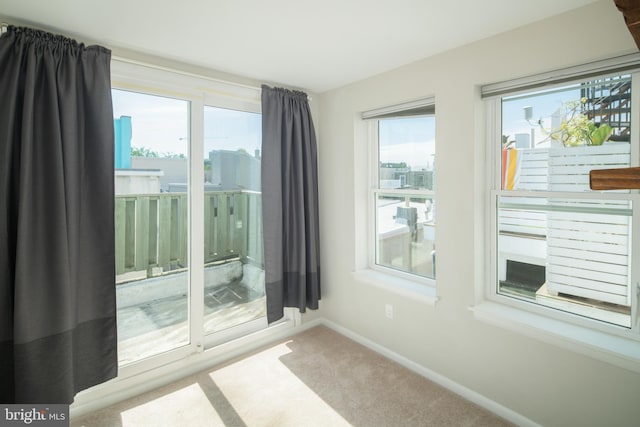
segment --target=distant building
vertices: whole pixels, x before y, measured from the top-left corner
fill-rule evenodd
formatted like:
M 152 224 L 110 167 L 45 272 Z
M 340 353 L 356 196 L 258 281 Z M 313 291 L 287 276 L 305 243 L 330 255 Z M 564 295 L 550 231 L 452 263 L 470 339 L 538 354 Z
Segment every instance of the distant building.
M 181 157 L 140 157 L 131 155 L 132 149 L 131 145 L 132 131 L 131 117 L 123 116 L 114 120 L 115 148 L 115 180 L 116 194 L 151 194 L 163 192 L 186 192 L 188 183 L 189 159 Z M 229 150 L 214 150 L 209 152 L 209 156 L 205 163 L 205 191 L 230 190 L 244 190 L 261 191 L 261 167 L 260 150 L 255 150 L 254 156 L 242 149 L 233 151 Z
M 133 169 L 150 170 L 160 170 L 164 173 L 160 178 L 160 188 L 162 192 L 169 192 L 171 184 L 186 184 L 188 181 L 188 158 L 158 157 L 131 157 L 131 166 Z
M 114 120 L 114 139 L 115 171 L 114 175 L 115 195 L 148 194 L 155 194 L 161 192 L 162 181 L 165 175 L 162 169 L 153 165 L 148 168 L 143 165 L 138 165 L 132 164 L 131 149 L 132 127 L 131 117 L 127 116 L 122 116 Z
M 404 162 L 400 163 L 380 163 L 379 174 L 380 188 L 385 189 L 395 189 L 404 188 L 406 185 L 406 179 L 410 169 Z
M 121 116 L 120 118 L 114 119 L 114 123 L 115 167 L 117 169 L 127 169 L 131 168 L 130 156 L 131 150 L 132 126 L 131 121 L 131 117 L 127 116 Z
M 419 171 L 410 171 L 407 175 L 406 181 L 406 185 L 411 188 L 428 189 L 433 189 L 433 170 L 421 170 Z
M 115 195 L 150 194 L 161 193 L 161 185 L 160 183 L 163 176 L 163 171 L 159 170 L 147 170 L 125 169 L 115 169 Z
M 228 150 L 214 150 L 209 153 L 210 168 L 206 171 L 205 177 L 207 181 L 223 190 L 235 190 L 240 189 L 257 191 L 261 191 L 261 165 L 260 154 L 257 149 L 254 156 L 243 150 L 232 151 Z
M 380 163 L 379 174 L 380 184 L 380 188 L 387 189 L 413 188 L 418 189 L 433 189 L 433 170 L 427 170 L 425 169 L 414 171 L 403 162 L 399 163 Z

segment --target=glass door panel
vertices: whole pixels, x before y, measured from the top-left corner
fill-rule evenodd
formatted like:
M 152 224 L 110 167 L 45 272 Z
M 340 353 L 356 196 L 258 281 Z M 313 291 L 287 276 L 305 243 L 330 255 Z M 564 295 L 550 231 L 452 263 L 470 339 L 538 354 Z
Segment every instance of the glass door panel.
M 262 236 L 260 161 L 261 139 L 261 114 L 206 106 L 204 113 L 204 170 L 205 177 L 204 192 L 204 253 L 205 261 L 204 306 L 204 329 L 206 334 L 218 332 L 266 317 Z
M 116 275 L 119 365 L 126 365 L 189 344 L 188 219 L 188 161 L 189 105 L 188 101 L 113 89 L 115 144 L 115 213 L 116 235 Z

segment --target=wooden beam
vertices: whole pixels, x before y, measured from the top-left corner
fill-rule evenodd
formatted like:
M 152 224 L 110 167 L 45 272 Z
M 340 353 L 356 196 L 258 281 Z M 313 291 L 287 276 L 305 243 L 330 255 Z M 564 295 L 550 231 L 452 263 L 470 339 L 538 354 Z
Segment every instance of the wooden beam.
M 626 25 L 638 47 L 640 48 L 640 0 L 613 0 L 616 6 L 623 15 Z
M 590 188 L 593 190 L 609 190 L 632 189 L 640 189 L 640 167 L 634 167 L 630 168 L 609 169 L 595 170 L 591 170 L 589 175 L 590 181 Z

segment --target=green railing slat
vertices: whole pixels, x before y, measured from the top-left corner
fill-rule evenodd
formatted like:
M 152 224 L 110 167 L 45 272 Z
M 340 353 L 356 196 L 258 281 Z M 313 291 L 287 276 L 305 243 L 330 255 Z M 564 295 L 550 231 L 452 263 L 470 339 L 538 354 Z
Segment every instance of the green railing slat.
M 135 246 L 135 270 L 146 270 L 148 266 L 149 228 L 149 197 L 139 196 L 136 199 L 136 209 Z
M 158 249 L 158 265 L 168 270 L 170 263 L 170 254 L 171 244 L 170 240 L 171 234 L 171 219 L 170 215 L 171 205 L 171 199 L 168 197 L 159 197 L 159 204 L 158 233 L 159 236 Z
M 135 269 L 135 253 L 136 249 L 135 240 L 135 227 L 136 229 L 135 220 L 136 215 L 135 212 L 135 206 L 136 204 L 135 199 L 128 198 L 125 202 L 125 221 L 124 219 L 125 232 L 124 241 L 125 239 L 124 256 L 124 263 L 125 271 L 129 271 Z
M 163 271 L 186 267 L 188 263 L 188 198 L 186 193 L 162 193 L 147 195 L 117 195 L 115 201 L 116 267 L 116 275 L 132 271 L 145 271 L 149 274 L 153 267 L 162 267 Z M 209 263 L 237 257 L 244 262 L 251 262 L 262 267 L 264 250 L 262 243 L 261 194 L 240 191 L 205 192 L 204 209 L 204 262 Z
M 116 274 L 119 275 L 125 273 L 125 215 L 126 199 L 117 197 L 115 201 L 115 211 L 114 215 L 115 223 L 115 242 L 116 246 L 115 251 Z
M 182 194 L 179 198 L 179 245 L 179 251 L 178 262 L 180 266 L 187 267 L 188 265 L 188 240 L 188 200 L 186 194 Z

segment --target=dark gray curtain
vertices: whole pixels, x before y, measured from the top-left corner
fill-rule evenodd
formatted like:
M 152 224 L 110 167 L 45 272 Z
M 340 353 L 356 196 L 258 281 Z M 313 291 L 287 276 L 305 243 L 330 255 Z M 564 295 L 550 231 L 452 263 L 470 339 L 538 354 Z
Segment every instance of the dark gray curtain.
M 114 377 L 117 373 L 113 197 L 113 120 L 110 87 L 110 50 L 96 46 L 88 47 L 66 38 L 26 28 L 11 27 L 0 38 L 0 403 L 71 403 L 77 392 Z
M 304 92 L 262 86 L 262 182 L 263 222 L 267 317 L 269 323 L 283 318 L 283 307 L 298 307 L 302 313 L 308 308 L 317 310 L 320 297 L 320 262 L 318 202 L 317 155 L 316 138 L 307 96 Z

